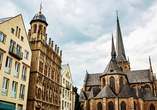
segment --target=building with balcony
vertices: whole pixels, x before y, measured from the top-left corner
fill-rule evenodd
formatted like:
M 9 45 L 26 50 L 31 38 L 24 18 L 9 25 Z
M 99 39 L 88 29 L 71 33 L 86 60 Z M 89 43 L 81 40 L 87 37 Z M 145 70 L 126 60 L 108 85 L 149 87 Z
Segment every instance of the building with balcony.
M 18 15 L 14 17 L 9 17 L 0 19 L 0 110 L 2 109 L 9 110 L 26 110 L 27 100 L 28 85 L 29 81 L 31 58 L 32 53 L 31 50 L 25 29 L 24 23 L 23 20 L 22 15 Z
M 72 78 L 70 70 L 69 64 L 64 64 L 66 65 L 62 65 L 61 77 L 62 81 L 62 87 L 61 102 L 61 109 L 59 110 L 74 110 L 75 98 L 75 93 L 73 91 L 73 85 Z
M 35 14 L 33 18 L 30 23 L 31 27 L 31 29 L 29 31 L 28 36 L 30 43 L 32 51 L 32 58 L 31 63 L 30 78 L 28 95 L 27 110 L 60 110 L 60 104 L 61 84 L 61 66 L 62 60 L 61 62 L 62 56 L 62 52 L 61 50 L 59 55 L 59 46 L 58 48 L 56 44 L 55 47 L 54 51 L 53 49 L 53 40 L 52 42 L 50 37 L 49 42 L 49 44 L 47 44 L 47 38 L 46 29 L 48 25 L 48 24 L 44 15 L 43 15 L 40 10 L 39 13 Z

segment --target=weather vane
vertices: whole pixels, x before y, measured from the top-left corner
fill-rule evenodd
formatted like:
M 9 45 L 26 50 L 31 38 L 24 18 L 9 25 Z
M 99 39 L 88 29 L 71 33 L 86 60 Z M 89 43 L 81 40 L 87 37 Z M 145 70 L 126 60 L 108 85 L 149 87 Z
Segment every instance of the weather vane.
M 40 12 L 41 10 L 42 8 L 43 10 L 42 5 L 42 1 L 40 5 Z

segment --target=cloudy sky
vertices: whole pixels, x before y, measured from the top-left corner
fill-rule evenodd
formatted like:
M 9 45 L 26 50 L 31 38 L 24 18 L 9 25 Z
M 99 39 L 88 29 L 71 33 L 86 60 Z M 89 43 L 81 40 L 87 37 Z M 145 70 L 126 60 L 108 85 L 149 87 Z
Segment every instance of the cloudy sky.
M 74 85 L 81 89 L 83 85 L 83 82 L 86 70 L 90 73 L 102 73 L 104 70 L 110 59 L 111 45 L 111 31 L 113 31 L 114 41 L 116 37 L 116 10 L 118 10 L 118 14 L 121 28 L 126 55 L 130 61 L 132 70 L 145 69 L 149 69 L 149 54 L 151 57 L 154 74 L 157 72 L 157 8 L 157 0 L 0 0 L 0 18 L 3 18 L 17 15 L 22 14 L 27 32 L 30 27 L 30 22 L 34 15 L 39 11 L 41 1 L 43 7 L 42 12 L 45 16 L 49 25 L 48 24 L 47 30 L 48 38 L 51 38 L 60 48 L 63 52 L 63 64 L 69 63 L 72 75 Z

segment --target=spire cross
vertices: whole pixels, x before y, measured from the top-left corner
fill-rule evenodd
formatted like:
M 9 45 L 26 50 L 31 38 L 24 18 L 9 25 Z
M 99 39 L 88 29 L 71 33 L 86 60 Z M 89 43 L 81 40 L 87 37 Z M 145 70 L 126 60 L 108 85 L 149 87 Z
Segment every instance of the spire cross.
M 40 12 L 41 10 L 42 8 L 43 10 L 42 5 L 42 1 L 40 5 Z
M 116 13 L 118 17 L 118 10 L 116 10 Z

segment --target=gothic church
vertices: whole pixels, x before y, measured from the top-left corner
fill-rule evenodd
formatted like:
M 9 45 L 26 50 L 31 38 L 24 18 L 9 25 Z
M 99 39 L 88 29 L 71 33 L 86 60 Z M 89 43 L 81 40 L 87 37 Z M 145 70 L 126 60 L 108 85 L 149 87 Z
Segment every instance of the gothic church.
M 116 47 L 116 51 L 114 45 L 113 34 L 112 36 L 111 59 L 108 64 L 103 73 L 89 74 L 87 71 L 84 80 L 84 84 L 80 94 L 79 100 L 83 106 L 83 110 L 153 110 L 157 109 L 157 102 L 156 93 L 157 95 L 156 88 L 157 88 L 156 83 L 156 79 L 154 75 L 153 77 L 153 72 L 150 57 L 149 60 L 150 64 L 150 68 L 145 70 L 140 70 L 130 71 L 130 63 L 128 59 L 126 59 L 125 51 L 120 27 L 119 22 L 118 16 L 117 17 Z

